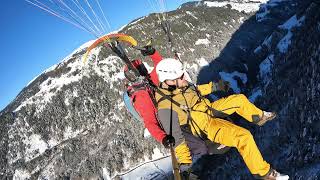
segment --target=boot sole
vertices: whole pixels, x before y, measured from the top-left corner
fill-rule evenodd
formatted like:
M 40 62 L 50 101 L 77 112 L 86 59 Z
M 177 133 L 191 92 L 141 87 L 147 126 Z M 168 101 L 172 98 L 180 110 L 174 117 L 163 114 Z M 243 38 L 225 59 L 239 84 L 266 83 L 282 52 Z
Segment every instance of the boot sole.
M 267 122 L 272 120 L 276 118 L 277 117 L 276 113 L 275 115 L 265 119 L 258 122 L 257 125 L 262 126 Z

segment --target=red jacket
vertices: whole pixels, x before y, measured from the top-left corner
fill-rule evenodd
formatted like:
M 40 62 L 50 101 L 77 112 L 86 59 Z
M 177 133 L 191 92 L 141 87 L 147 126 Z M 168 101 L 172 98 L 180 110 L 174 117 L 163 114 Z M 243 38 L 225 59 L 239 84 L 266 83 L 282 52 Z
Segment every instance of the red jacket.
M 157 109 L 154 104 L 151 98 L 151 96 L 153 96 L 152 90 L 148 89 L 147 90 L 143 89 L 144 90 L 138 90 L 134 92 L 133 93 L 130 97 L 134 107 L 141 117 L 143 119 L 145 127 L 147 128 L 150 133 L 157 141 L 162 142 L 163 139 L 166 135 L 165 131 L 163 130 L 158 122 L 157 117 Z M 159 83 L 158 77 L 156 73 L 156 67 L 157 65 L 162 59 L 161 55 L 156 51 L 153 55 L 150 56 L 154 64 L 154 68 L 150 74 L 150 78 L 152 82 L 156 85 L 160 84 Z

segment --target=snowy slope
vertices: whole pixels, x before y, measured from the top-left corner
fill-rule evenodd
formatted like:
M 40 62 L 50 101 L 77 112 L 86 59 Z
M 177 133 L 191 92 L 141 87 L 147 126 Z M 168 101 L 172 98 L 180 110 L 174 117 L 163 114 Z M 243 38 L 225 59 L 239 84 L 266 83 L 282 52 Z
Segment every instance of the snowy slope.
M 157 159 L 152 161 L 146 162 L 136 167 L 133 167 L 130 171 L 119 174 L 115 176 L 120 178 L 125 180 L 144 179 L 153 179 L 157 180 L 166 179 L 171 179 L 172 177 L 172 170 L 171 157 L 162 157 L 164 158 Z

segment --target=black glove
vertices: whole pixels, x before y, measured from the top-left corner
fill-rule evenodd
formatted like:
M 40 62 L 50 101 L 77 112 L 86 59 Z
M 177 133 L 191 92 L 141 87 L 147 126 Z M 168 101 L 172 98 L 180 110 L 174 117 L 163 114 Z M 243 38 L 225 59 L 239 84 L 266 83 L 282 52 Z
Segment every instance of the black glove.
M 162 143 L 165 147 L 166 148 L 170 148 L 170 145 L 174 146 L 175 144 L 175 140 L 173 136 L 171 135 L 167 135 L 163 138 Z
M 217 85 L 217 90 L 219 91 L 223 91 L 228 92 L 230 88 L 230 83 L 227 81 L 222 80 L 220 79 Z
M 150 45 L 146 45 L 148 46 L 144 46 L 144 48 L 140 50 L 142 55 L 145 56 L 149 56 L 154 54 L 155 53 L 155 49 Z

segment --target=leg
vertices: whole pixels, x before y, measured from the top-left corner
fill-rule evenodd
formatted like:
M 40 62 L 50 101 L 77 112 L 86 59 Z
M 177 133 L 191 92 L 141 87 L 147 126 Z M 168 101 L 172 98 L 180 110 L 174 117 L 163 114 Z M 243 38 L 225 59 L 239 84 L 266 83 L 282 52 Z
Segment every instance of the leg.
M 211 104 L 211 107 L 215 109 L 223 112 L 229 115 L 233 114 L 235 112 L 250 122 L 254 122 L 255 123 L 259 122 L 261 117 L 262 117 L 263 111 L 258 108 L 248 100 L 248 99 L 245 95 L 241 94 L 234 94 L 236 95 L 231 95 L 225 98 L 220 99 L 216 101 Z
M 250 171 L 253 175 L 263 176 L 267 174 L 270 169 L 270 165 L 263 158 L 255 142 L 251 133 L 247 130 L 243 128 L 221 119 L 216 118 L 212 119 L 205 130 L 207 133 L 210 140 L 214 142 L 226 145 L 226 146 L 235 147 L 241 155 L 245 163 Z

